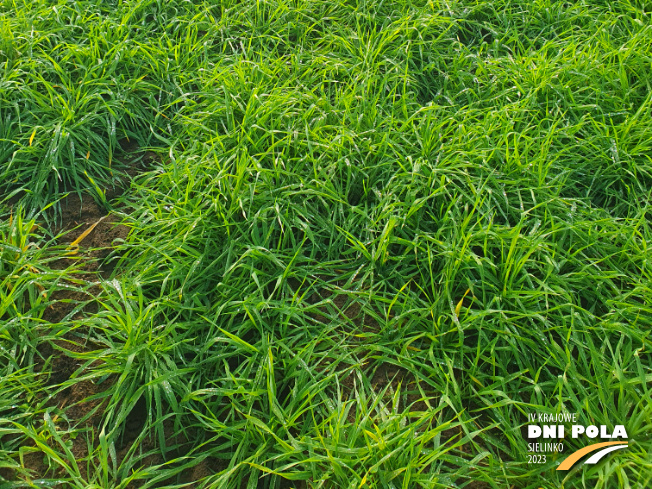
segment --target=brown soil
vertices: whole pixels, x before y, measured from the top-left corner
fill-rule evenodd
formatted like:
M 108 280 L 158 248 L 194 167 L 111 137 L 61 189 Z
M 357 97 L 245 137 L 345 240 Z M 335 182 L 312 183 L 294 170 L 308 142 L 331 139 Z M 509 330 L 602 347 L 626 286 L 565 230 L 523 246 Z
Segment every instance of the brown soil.
M 125 240 L 130 229 L 120 224 L 118 218 L 88 195 L 71 193 L 60 202 L 61 214 L 55 219 L 53 212 L 48 215 L 56 224 L 54 230 L 57 241 L 66 255 L 50 264 L 53 269 L 64 269 L 73 265 L 76 270 L 64 284 L 49 296 L 50 303 L 42 318 L 52 323 L 70 320 L 82 320 L 85 315 L 97 313 L 97 307 L 93 300 L 101 290 L 99 286 L 89 284 L 90 273 L 96 273 L 105 278 L 113 274 L 115 263 L 103 261 L 111 252 L 117 240 Z M 96 430 L 100 426 L 108 398 L 87 399 L 107 391 L 115 383 L 115 378 L 108 378 L 102 382 L 86 380 L 74 383 L 57 393 L 48 403 L 64 412 L 68 423 L 89 430 Z M 80 361 L 74 358 L 74 353 L 88 352 L 97 347 L 89 342 L 81 328 L 74 333 L 67 334 L 63 340 L 41 344 L 38 349 L 42 358 L 51 360 L 51 369 L 46 385 L 53 387 L 68 381 L 81 367 Z M 22 459 L 23 467 L 39 478 L 59 476 L 57 467 L 49 467 L 42 452 L 28 442 L 23 448 L 26 452 Z M 127 165 L 126 172 L 131 179 L 158 160 L 153 152 L 140 152 L 136 144 L 125 139 L 120 142 L 123 150 L 133 156 Z M 64 442 L 72 442 L 71 451 L 78 461 L 82 477 L 86 478 L 87 465 L 83 460 L 89 456 L 88 438 L 82 433 L 72 440 L 64 435 Z M 136 412 L 128 420 L 127 433 L 140 432 L 147 414 Z M 124 181 L 106 192 L 107 201 L 117 198 L 129 187 L 129 181 Z M 1 469 L 0 479 L 15 480 L 18 475 L 15 470 Z M 70 245 L 94 224 L 93 229 L 74 247 Z M 37 371 L 42 370 L 46 362 L 40 361 L 34 366 Z M 20 196 L 17 195 L 8 202 L 10 206 L 16 203 Z M 99 366 L 92 363 L 83 374 Z M 98 433 L 93 438 L 97 444 Z M 53 420 L 58 419 L 58 415 L 54 415 Z
M 57 323 L 62 321 L 72 314 L 72 319 L 81 319 L 81 313 L 93 314 L 97 312 L 97 305 L 91 301 L 99 291 L 99 286 L 93 286 L 84 290 L 80 286 L 71 282 L 65 284 L 68 288 L 55 290 L 49 297 L 50 303 L 44 312 L 43 319 L 52 323 Z
M 57 260 L 52 268 L 63 269 L 76 264 L 82 271 L 91 272 L 98 272 L 105 278 L 109 277 L 114 270 L 115 262 L 103 262 L 111 252 L 116 240 L 125 240 L 129 232 L 129 228 L 119 223 L 119 219 L 109 212 L 102 206 L 97 204 L 91 197 L 85 196 L 81 198 L 76 194 L 70 194 L 61 202 L 61 222 L 55 229 L 58 243 L 69 248 L 70 256 Z M 92 227 L 92 230 L 76 246 L 72 245 L 79 237 Z
M 86 380 L 77 382 L 59 392 L 45 404 L 49 406 L 56 406 L 60 412 L 65 412 L 66 422 L 82 428 L 93 429 L 98 427 L 103 414 L 105 399 L 98 399 L 88 400 L 88 398 L 105 391 L 113 384 L 114 379 L 110 378 L 101 383 Z M 51 358 L 51 368 L 49 377 L 45 385 L 54 387 L 64 383 L 72 377 L 81 367 L 80 361 L 71 356 L 75 353 L 91 351 L 92 345 L 81 346 L 73 341 L 57 340 L 53 344 L 43 343 L 38 347 L 39 352 L 43 358 Z M 42 451 L 31 442 L 27 442 L 22 446 L 26 452 L 22 460 L 22 467 L 32 473 L 35 478 L 55 477 L 63 475 L 62 470 L 57 466 L 47 466 L 47 460 Z M 85 435 L 79 436 L 71 441 L 69 435 L 63 434 L 62 440 L 71 444 L 71 451 L 77 460 L 81 461 L 88 456 L 88 448 Z M 8 480 L 17 480 L 18 474 L 12 470 L 2 470 L 0 476 Z M 86 478 L 87 464 L 79 463 L 80 474 Z M 59 414 L 51 414 L 54 423 L 61 422 Z M 41 370 L 45 364 L 41 361 L 34 366 L 37 371 Z M 55 450 L 60 449 L 52 439 L 50 444 Z M 46 391 L 41 391 L 44 397 Z M 97 365 L 90 365 L 91 369 Z M 60 349 L 54 349 L 53 345 Z
M 148 414 L 144 400 L 142 398 L 132 411 L 127 417 L 125 429 L 122 441 L 117 451 L 118 465 L 121 465 L 133 449 L 137 453 L 145 453 L 153 451 L 153 453 L 144 457 L 140 463 L 134 465 L 134 469 L 147 467 L 162 464 L 166 461 L 160 451 L 154 451 L 158 441 L 155 433 L 152 432 L 139 443 L 138 437 L 141 433 L 147 420 Z M 180 435 L 175 433 L 172 420 L 168 419 L 163 422 L 164 437 L 168 446 L 178 445 L 182 445 L 188 441 Z M 135 489 L 141 487 L 147 483 L 147 480 L 137 480 L 130 483 L 126 489 Z M 168 452 L 168 460 L 172 457 L 178 457 L 183 455 L 182 450 L 178 449 Z M 159 485 L 176 484 L 176 477 L 172 477 L 169 481 L 162 481 Z
M 52 269 L 64 269 L 74 265 L 81 273 L 72 275 L 79 278 L 79 284 L 88 278 L 85 272 L 96 272 L 104 278 L 110 277 L 118 260 L 106 261 L 116 243 L 126 239 L 130 228 L 120 223 L 120 219 L 105 206 L 95 201 L 91 195 L 70 193 L 60 203 L 61 216 L 57 216 L 50 212 L 50 218 L 56 223 L 53 231 L 57 237 L 57 244 L 61 245 L 66 255 L 52 263 Z M 51 297 L 51 304 L 44 314 L 44 319 L 53 322 L 60 322 L 79 304 L 91 300 L 99 290 L 98 286 L 81 292 L 79 285 L 68 282 L 68 287 L 55 291 Z M 123 138 L 120 143 L 124 152 L 132 156 L 128 163 L 121 161 L 126 167 L 125 171 L 132 179 L 145 169 L 151 167 L 159 158 L 154 152 L 139 152 L 138 144 Z M 106 199 L 110 201 L 122 195 L 130 185 L 128 181 L 106 191 Z M 76 246 L 71 246 L 85 231 L 92 229 Z M 92 314 L 96 312 L 90 305 L 83 309 L 85 313 Z
M 406 410 L 413 412 L 422 412 L 430 410 L 426 401 L 430 402 L 431 405 L 435 405 L 440 396 L 440 392 L 434 392 L 431 386 L 424 381 L 416 378 L 413 373 L 402 367 L 397 366 L 390 363 L 383 363 L 376 370 L 372 378 L 372 387 L 377 391 L 381 391 L 387 387 L 387 396 L 392 396 L 400 386 L 403 395 L 400 401 L 404 399 L 404 405 L 399 407 L 399 409 Z M 425 394 L 425 399 L 421 392 L 422 390 Z
M 329 299 L 329 304 L 316 307 L 317 311 L 308 313 L 308 316 L 319 322 L 326 324 L 331 322 L 335 318 L 346 323 L 351 323 L 362 330 L 363 333 L 379 333 L 380 327 L 376 319 L 369 313 L 363 311 L 359 302 L 355 300 L 355 296 L 361 291 L 345 291 L 339 292 L 322 288 L 317 292 L 312 293 L 307 299 L 308 307 L 320 302 L 325 299 Z M 337 281 L 334 285 L 338 288 L 345 287 L 345 281 Z
M 199 487 L 202 480 L 207 478 L 228 468 L 228 464 L 225 460 L 221 460 L 213 457 L 208 457 L 188 471 L 184 478 L 185 479 L 184 483 L 191 484 L 187 487 Z
M 115 262 L 105 262 L 117 241 L 126 239 L 129 231 L 105 206 L 98 203 L 91 196 L 72 193 L 61 201 L 61 213 L 54 231 L 58 242 L 71 255 L 57 259 L 52 268 L 63 269 L 73 266 L 79 273 L 73 273 L 66 289 L 57 290 L 50 298 L 52 303 L 44 315 L 44 319 L 53 322 L 71 319 L 81 320 L 86 315 L 98 312 L 93 300 L 101 290 L 99 286 L 85 288 L 81 286 L 94 272 L 107 279 L 114 271 Z M 102 393 L 112 386 L 116 379 L 112 376 L 101 383 L 86 380 L 77 382 L 57 394 L 52 403 L 64 411 L 69 421 L 89 430 L 97 430 L 101 423 L 108 398 L 88 400 L 88 398 Z M 67 381 L 80 368 L 80 363 L 67 352 L 80 352 L 93 350 L 94 345 L 88 344 L 88 339 L 82 339 L 84 346 L 79 345 L 80 338 L 69 337 L 68 341 L 54 342 L 62 351 L 55 350 L 49 345 L 42 348 L 42 355 L 46 358 L 52 354 L 52 368 L 48 384 L 54 386 Z M 124 435 L 116 453 L 118 465 L 124 460 L 136 443 L 141 443 L 137 450 L 146 452 L 155 448 L 155 441 L 151 436 L 139 442 L 138 437 L 145 425 L 148 415 L 145 402 L 142 398 L 126 419 Z M 133 165 L 128 166 L 127 173 L 132 179 L 141 171 L 143 166 L 150 166 L 156 159 L 156 154 L 146 152 L 135 159 Z M 89 456 L 88 437 L 81 434 L 72 441 L 72 452 L 79 462 Z M 44 475 L 47 468 L 42 466 L 42 454 L 33 454 L 27 467 L 40 476 Z M 165 421 L 164 426 L 166 440 L 173 444 L 182 442 L 174 434 L 171 422 Z M 162 463 L 163 459 L 159 453 L 145 458 L 139 465 L 146 466 Z M 123 139 L 121 143 L 124 151 L 135 153 L 139 150 L 138 146 Z M 106 193 L 107 201 L 120 196 L 125 187 L 117 187 Z M 86 478 L 87 465 L 81 461 L 79 467 L 82 477 Z M 140 487 L 145 481 L 131 483 L 130 487 Z M 93 438 L 96 446 L 98 441 L 97 432 Z M 93 227 L 80 241 L 79 237 Z M 89 365 L 90 371 L 98 365 Z M 70 317 L 76 307 L 78 311 Z
M 161 161 L 160 156 L 152 151 L 142 151 L 136 141 L 125 137 L 118 141 L 118 142 L 127 158 L 120 158 L 119 161 L 125 167 L 123 171 L 132 179 L 144 171 L 151 169 L 157 163 Z M 128 185 L 124 185 L 118 188 L 115 192 L 121 194 Z M 107 200 L 118 195 L 114 194 L 112 195 L 107 195 Z
M 468 485 L 464 486 L 465 488 L 466 489 L 488 489 L 491 487 L 488 483 L 480 481 L 471 481 Z
M 54 323 L 71 320 L 82 320 L 85 315 L 97 313 L 97 307 L 92 301 L 101 290 L 99 286 L 89 286 L 89 274 L 96 273 L 105 278 L 114 272 L 115 262 L 105 261 L 118 240 L 126 239 L 130 229 L 121 224 L 115 214 L 109 212 L 108 207 L 97 202 L 90 196 L 70 192 L 60 203 L 61 212 L 56 218 L 52 212 L 49 216 L 56 223 L 53 230 L 65 256 L 51 263 L 52 268 L 63 269 L 73 266 L 75 270 L 61 288 L 53 292 L 49 297 L 50 303 L 43 316 L 45 320 Z M 87 465 L 84 460 L 89 457 L 89 439 L 97 446 L 98 432 L 92 437 L 84 435 L 84 430 L 95 431 L 100 426 L 108 398 L 88 399 L 107 391 L 115 382 L 115 376 L 101 382 L 88 380 L 79 381 L 60 391 L 48 403 L 64 412 L 68 423 L 83 429 L 73 440 L 64 435 L 64 442 L 71 443 L 71 450 L 76 459 L 83 479 L 87 477 Z M 41 344 L 38 349 L 42 357 L 52 362 L 47 385 L 55 387 L 65 383 L 76 373 L 80 375 L 99 366 L 91 364 L 85 372 L 78 372 L 82 362 L 74 357 L 74 353 L 86 352 L 96 348 L 85 337 L 83 329 L 79 328 L 75 334 L 69 333 L 64 340 Z M 155 441 L 151 436 L 139 442 L 138 437 L 145 425 L 148 414 L 144 400 L 137 404 L 127 418 L 123 439 L 116 453 L 119 465 L 137 442 L 141 444 L 137 450 L 148 451 L 155 447 Z M 26 442 L 22 459 L 23 467 L 31 472 L 35 478 L 62 476 L 56 467 L 50 468 L 42 452 L 32 444 Z M 125 153 L 135 155 L 127 165 L 126 172 L 130 179 L 159 160 L 154 152 L 141 152 L 135 142 L 124 139 L 120 143 Z M 194 481 L 221 469 L 220 462 L 207 459 L 190 476 Z M 108 202 L 121 196 L 128 187 L 130 181 L 124 181 L 106 191 L 105 196 Z M 171 421 L 165 421 L 164 426 L 165 438 L 171 444 L 183 442 L 174 433 Z M 146 466 L 163 462 L 162 455 L 156 454 L 145 458 L 139 465 Z M 0 469 L 0 479 L 15 480 L 19 475 L 12 469 Z M 41 370 L 46 364 L 41 360 L 34 368 Z M 91 231 L 74 245 L 76 240 L 92 227 Z M 8 205 L 15 204 L 20 196 L 15 196 Z M 143 482 L 129 485 L 138 488 Z

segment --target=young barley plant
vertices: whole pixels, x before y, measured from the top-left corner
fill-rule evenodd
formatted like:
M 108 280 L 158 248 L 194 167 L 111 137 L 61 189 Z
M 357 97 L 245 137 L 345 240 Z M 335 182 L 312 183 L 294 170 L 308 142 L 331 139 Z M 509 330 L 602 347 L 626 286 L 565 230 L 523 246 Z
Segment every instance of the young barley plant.
M 647 2 L 395 1 L 302 0 L 85 2 L 0 2 L 0 190 L 3 194 L 1 230 L 0 475 L 10 487 L 58 485 L 73 487 L 366 488 L 644 488 L 651 485 L 650 334 L 652 319 L 650 200 L 652 179 L 651 10 Z M 549 453 L 541 464 L 528 463 L 528 414 L 577 413 L 582 424 L 626 426 L 629 446 L 595 465 L 579 464 L 567 472 L 555 470 L 565 456 L 591 442 L 567 436 L 563 453 Z M 130 232 L 101 251 L 81 242 L 69 267 L 70 252 L 60 231 L 60 195 L 70 191 L 103 204 Z M 97 273 L 80 273 L 95 256 L 108 257 Z M 64 306 L 64 313 L 54 317 L 48 308 Z

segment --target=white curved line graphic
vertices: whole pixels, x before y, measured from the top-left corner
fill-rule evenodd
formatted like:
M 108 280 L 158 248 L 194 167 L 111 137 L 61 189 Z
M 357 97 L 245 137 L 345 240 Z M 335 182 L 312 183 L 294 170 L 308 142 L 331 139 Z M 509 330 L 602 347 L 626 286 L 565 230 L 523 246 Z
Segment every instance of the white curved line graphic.
M 623 448 L 625 448 L 629 445 L 617 445 L 615 446 L 611 446 L 603 449 L 599 451 L 586 460 L 584 464 L 595 464 L 601 460 L 604 456 L 611 452 Z

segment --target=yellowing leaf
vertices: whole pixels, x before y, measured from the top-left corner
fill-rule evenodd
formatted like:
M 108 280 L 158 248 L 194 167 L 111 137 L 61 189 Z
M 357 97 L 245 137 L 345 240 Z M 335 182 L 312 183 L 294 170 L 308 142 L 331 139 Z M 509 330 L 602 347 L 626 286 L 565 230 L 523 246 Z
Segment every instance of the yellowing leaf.
M 30 137 L 29 142 L 29 146 L 31 147 L 35 136 L 36 130 L 36 128 L 35 127 Z
M 459 313 L 463 304 L 464 299 L 469 292 L 470 292 L 470 287 L 464 294 L 462 298 L 458 303 L 456 307 L 454 312 L 456 317 L 459 317 Z
M 377 436 L 373 433 L 368 430 L 364 430 L 364 432 L 376 442 L 378 443 L 379 441 Z
M 73 254 L 76 253 L 76 248 L 78 248 L 80 242 L 92 232 L 93 230 L 106 216 L 104 216 L 94 223 L 88 228 L 77 238 L 68 246 L 69 251 L 70 250 L 74 249 L 72 252 Z
M 483 388 L 484 388 L 483 384 L 475 377 L 471 375 L 469 375 L 470 378 L 479 385 Z

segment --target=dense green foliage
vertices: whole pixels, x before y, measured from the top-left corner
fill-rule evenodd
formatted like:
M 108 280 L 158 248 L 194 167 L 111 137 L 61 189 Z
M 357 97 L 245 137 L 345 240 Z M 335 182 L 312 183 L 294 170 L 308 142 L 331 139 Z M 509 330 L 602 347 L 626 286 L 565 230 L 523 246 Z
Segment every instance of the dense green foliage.
M 583 488 L 648 487 L 652 484 L 651 399 L 652 255 L 647 246 L 652 237 L 652 3 L 639 2 L 297 0 L 223 1 L 13 1 L 0 1 L 0 191 L 0 476 L 11 478 L 8 487 L 157 487 L 196 483 L 197 487 L 254 488 L 443 488 L 448 487 Z M 527 440 L 520 433 L 529 413 L 577 412 L 583 424 L 626 425 L 631 446 L 596 465 L 556 473 L 561 455 L 541 465 L 527 464 Z M 62 194 L 72 191 L 94 198 L 130 227 L 128 239 L 113 244 L 111 277 L 81 273 L 77 261 L 63 270 L 50 266 L 71 253 L 55 236 Z M 161 155 L 117 200 L 105 193 L 125 177 L 126 140 Z M 43 313 L 63 289 L 76 291 L 73 307 L 58 321 L 48 321 Z M 97 388 L 69 405 L 55 400 L 83 385 Z M 23 460 L 35 451 L 50 470 L 37 474 Z M 66 377 L 56 377 L 54 365 L 65 356 L 75 364 Z M 587 443 L 568 439 L 566 453 Z

